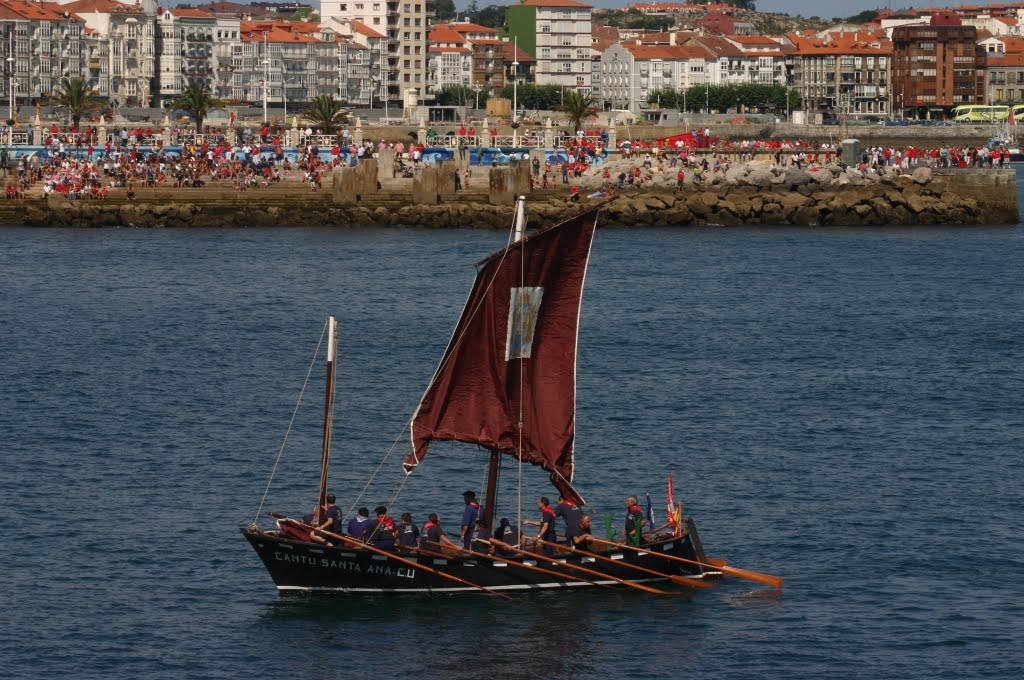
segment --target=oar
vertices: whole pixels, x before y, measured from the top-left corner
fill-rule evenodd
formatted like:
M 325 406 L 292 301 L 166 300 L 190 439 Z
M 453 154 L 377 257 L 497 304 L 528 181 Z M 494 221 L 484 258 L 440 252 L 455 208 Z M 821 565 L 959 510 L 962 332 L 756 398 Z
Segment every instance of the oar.
M 463 549 L 459 549 L 462 553 L 468 553 L 467 557 L 480 557 L 495 562 L 499 562 L 522 568 L 526 570 L 535 571 L 560 578 L 589 583 L 596 586 L 606 587 L 610 588 L 609 584 L 602 584 L 582 578 L 557 572 L 539 567 L 525 564 L 506 558 L 501 558 L 487 554 L 479 553 Z M 492 542 L 482 539 L 473 539 L 489 544 Z M 432 545 L 439 546 L 442 545 L 432 541 L 427 541 Z
M 531 552 L 518 548 L 497 540 L 491 539 L 494 544 L 507 549 L 517 550 L 523 554 L 537 559 L 542 560 L 556 564 L 601 578 L 606 578 L 621 583 L 621 584 L 655 594 L 664 595 L 673 595 L 673 593 L 641 584 L 618 578 L 610 574 L 603 573 L 580 566 L 558 561 L 552 557 L 545 555 Z
M 392 553 L 361 542 L 356 539 L 326 531 L 319 531 L 325 535 L 345 542 L 359 549 L 365 549 L 371 552 L 382 555 L 401 563 L 433 573 L 447 579 L 471 586 L 488 593 L 512 601 L 510 597 L 487 588 L 444 572 L 398 556 Z
M 706 583 L 683 577 L 660 572 L 622 560 L 616 560 L 589 552 L 578 548 L 573 548 L 574 552 L 593 558 L 600 561 L 630 568 L 672 581 L 672 582 L 697 588 L 708 588 L 713 587 L 710 583 Z M 558 544 L 552 543 L 538 539 L 534 539 L 545 545 L 550 545 L 554 547 L 563 547 Z
M 660 552 L 652 553 L 664 558 L 698 566 L 719 570 L 726 574 L 780 588 L 783 582 L 783 578 L 776 576 L 724 565 L 720 566 L 679 557 Z M 639 552 L 652 552 L 649 550 L 644 550 L 627 545 L 615 543 L 594 538 L 595 542 L 622 549 L 633 550 Z

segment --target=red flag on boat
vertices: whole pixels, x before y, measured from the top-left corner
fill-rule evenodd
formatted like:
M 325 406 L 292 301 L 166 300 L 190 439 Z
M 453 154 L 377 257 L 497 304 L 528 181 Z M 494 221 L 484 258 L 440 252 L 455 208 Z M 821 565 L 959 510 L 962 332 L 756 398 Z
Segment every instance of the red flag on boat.
M 674 528 L 674 535 L 678 536 L 682 534 L 683 527 L 682 516 L 682 504 L 676 505 L 674 501 L 673 480 L 670 474 L 668 480 L 667 511 L 667 523 Z

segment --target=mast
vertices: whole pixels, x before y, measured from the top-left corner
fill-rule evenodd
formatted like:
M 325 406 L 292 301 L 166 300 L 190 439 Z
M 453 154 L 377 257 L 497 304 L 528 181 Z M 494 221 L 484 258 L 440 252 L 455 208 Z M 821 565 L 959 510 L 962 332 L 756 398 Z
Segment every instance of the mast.
M 487 486 L 485 494 L 485 503 L 482 514 L 485 524 L 489 529 L 493 529 L 494 510 L 496 506 L 496 499 L 497 485 L 502 457 L 502 453 L 496 449 L 492 449 L 488 469 Z M 516 200 L 515 214 L 513 226 L 514 232 L 514 241 L 518 242 L 523 239 L 525 231 L 525 196 L 519 196 Z M 520 417 L 517 429 L 521 430 L 522 424 Z
M 335 381 L 335 362 L 337 347 L 337 320 L 332 314 L 328 319 L 327 368 L 326 375 L 325 406 L 323 426 L 322 460 L 318 502 L 315 514 L 317 526 L 323 521 L 323 508 L 326 502 L 329 463 L 332 428 L 332 416 L 334 403 Z

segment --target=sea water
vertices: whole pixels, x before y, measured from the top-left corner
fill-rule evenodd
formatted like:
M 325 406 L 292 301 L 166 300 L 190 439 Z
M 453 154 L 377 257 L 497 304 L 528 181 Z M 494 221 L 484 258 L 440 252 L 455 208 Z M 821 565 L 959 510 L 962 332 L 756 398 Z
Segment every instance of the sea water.
M 390 502 L 392 514 L 437 512 L 456 533 L 464 489 L 483 490 L 486 452 L 438 443 L 408 480 L 398 472 L 409 434 L 404 427 L 447 342 L 473 279 L 472 263 L 501 246 L 506 235 L 487 231 L 295 229 L 209 230 L 5 230 L 0 237 L 0 505 L 6 513 L 0 676 L 16 678 L 281 678 L 1014 677 L 1024 665 L 1024 569 L 1020 470 L 1024 448 L 1024 229 L 1009 228 L 737 228 L 598 230 L 593 250 L 579 334 L 576 482 L 603 533 L 606 519 L 620 526 L 626 494 L 650 495 L 657 519 L 663 522 L 667 475 L 711 554 L 740 566 L 786 577 L 783 591 L 731 578 L 710 590 L 657 598 L 638 591 L 524 593 L 507 602 L 481 594 L 354 600 L 281 597 L 239 530 L 270 510 L 302 515 L 316 501 L 324 366 L 310 365 L 328 313 L 339 317 L 340 344 L 331 487 L 344 510 Z M 544 475 L 508 462 L 503 466 L 498 516 L 534 518 L 536 497 L 554 494 Z

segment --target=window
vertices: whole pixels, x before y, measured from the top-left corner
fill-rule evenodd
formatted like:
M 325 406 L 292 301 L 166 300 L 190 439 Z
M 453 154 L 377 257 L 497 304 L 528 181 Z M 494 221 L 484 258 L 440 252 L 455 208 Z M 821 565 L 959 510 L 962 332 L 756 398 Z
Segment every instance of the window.
M 541 32 L 544 33 L 550 33 L 550 25 L 546 24 L 542 24 L 541 27 Z
M 547 60 L 545 59 L 550 59 L 550 48 L 544 47 L 545 48 L 541 48 L 541 58 Z

